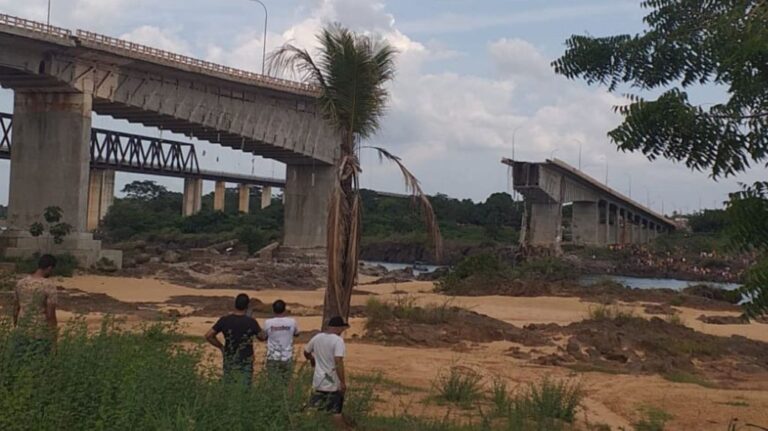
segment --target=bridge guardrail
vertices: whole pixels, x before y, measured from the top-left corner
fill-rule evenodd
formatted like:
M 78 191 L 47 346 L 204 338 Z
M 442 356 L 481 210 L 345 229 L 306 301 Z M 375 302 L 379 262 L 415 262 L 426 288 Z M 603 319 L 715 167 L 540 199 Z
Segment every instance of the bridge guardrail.
M 66 29 L 39 22 L 13 16 L 4 14 L 0 14 L 0 24 L 4 24 L 10 26 L 23 29 L 48 34 L 64 38 L 68 38 L 72 36 L 72 32 Z
M 215 72 L 246 79 L 271 86 L 283 89 L 297 90 L 313 96 L 319 94 L 319 90 L 316 86 L 274 77 L 267 76 L 206 61 L 128 41 L 83 30 L 76 30 L 76 37 L 91 42 L 131 52 L 198 68 L 206 71 Z

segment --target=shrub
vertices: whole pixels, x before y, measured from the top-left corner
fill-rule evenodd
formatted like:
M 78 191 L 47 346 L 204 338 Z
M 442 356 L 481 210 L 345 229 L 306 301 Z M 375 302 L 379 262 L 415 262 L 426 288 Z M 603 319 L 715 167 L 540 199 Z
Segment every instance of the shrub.
M 474 402 L 481 398 L 482 390 L 482 378 L 479 373 L 465 367 L 456 366 L 452 366 L 448 371 L 439 373 L 434 385 L 438 398 L 444 401 L 468 407 Z
M 566 381 L 554 381 L 546 378 L 539 383 L 529 385 L 526 391 L 519 395 L 515 402 L 517 409 L 523 412 L 525 416 L 535 419 L 554 419 L 573 424 L 578 409 L 584 397 L 584 392 L 580 384 Z
M 437 282 L 436 290 L 451 294 L 462 294 L 467 293 L 483 285 L 487 286 L 506 282 L 512 280 L 512 270 L 510 266 L 501 260 L 498 256 L 491 254 L 479 254 L 464 259 L 447 275 Z
M 57 263 L 52 276 L 72 277 L 79 264 L 77 258 L 70 254 L 66 253 L 64 254 L 55 255 Z M 37 269 L 38 261 L 40 258 L 40 253 L 35 253 L 34 255 L 28 258 L 22 259 L 16 261 L 16 272 L 24 274 L 31 274 Z
M 572 264 L 562 259 L 549 257 L 551 258 L 534 259 L 524 262 L 514 268 L 513 275 L 516 278 L 545 281 L 556 281 L 569 280 L 578 278 L 578 269 Z
M 590 320 L 627 320 L 636 317 L 634 313 L 633 309 L 629 308 L 612 305 L 601 304 L 596 306 L 590 307 L 588 311 Z
M 366 314 L 368 325 L 375 325 L 395 319 L 407 320 L 414 323 L 433 324 L 438 324 L 447 322 L 454 318 L 459 311 L 447 301 L 441 304 L 429 304 L 422 307 L 415 305 L 415 297 L 404 295 L 397 295 L 393 301 L 389 302 L 383 302 L 374 297 L 369 298 L 366 303 Z
M 239 231 L 238 236 L 238 240 L 247 247 L 248 254 L 251 255 L 257 252 L 268 244 L 268 238 L 264 231 L 261 230 L 252 226 L 246 226 Z

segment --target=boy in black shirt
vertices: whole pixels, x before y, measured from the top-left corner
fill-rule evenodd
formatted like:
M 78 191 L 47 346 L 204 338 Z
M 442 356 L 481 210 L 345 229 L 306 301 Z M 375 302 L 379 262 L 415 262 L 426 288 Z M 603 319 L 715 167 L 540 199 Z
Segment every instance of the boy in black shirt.
M 235 309 L 231 314 L 221 317 L 205 335 L 206 340 L 212 345 L 218 348 L 223 354 L 223 379 L 230 382 L 235 381 L 241 381 L 249 386 L 252 382 L 254 354 L 253 347 L 253 337 L 264 339 L 261 329 L 256 320 L 246 315 L 250 299 L 246 294 L 239 294 L 235 300 Z M 218 333 L 224 333 L 225 341 L 223 346 L 218 337 Z

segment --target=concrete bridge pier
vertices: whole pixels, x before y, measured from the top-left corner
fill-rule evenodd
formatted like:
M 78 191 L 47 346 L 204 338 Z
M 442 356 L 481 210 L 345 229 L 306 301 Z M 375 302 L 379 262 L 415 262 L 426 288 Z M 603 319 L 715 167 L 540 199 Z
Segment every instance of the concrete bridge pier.
M 239 199 L 238 204 L 238 211 L 241 213 L 249 213 L 250 209 L 250 186 L 245 184 L 240 184 L 238 187 L 238 195 Z
M 226 183 L 223 181 L 216 181 L 214 191 L 214 211 L 224 211 L 225 207 Z
M 87 230 L 92 232 L 97 229 L 114 201 L 115 175 L 115 171 L 110 169 L 99 169 L 95 168 L 90 170 L 90 174 L 88 192 L 88 197 Z
M 532 203 L 527 206 L 524 223 L 525 233 L 521 238 L 524 242 L 534 247 L 549 246 L 554 244 L 557 249 L 561 242 L 561 237 L 562 207 L 560 203 L 552 203 L 548 204 L 538 203 Z
M 261 189 L 261 209 L 265 209 L 271 205 L 272 197 L 272 187 L 268 186 L 263 186 Z
M 327 217 L 330 195 L 337 180 L 337 168 L 332 165 L 287 165 L 286 174 L 286 185 L 284 191 L 284 246 L 296 248 L 319 248 L 326 246 L 327 234 Z
M 27 257 L 38 252 L 44 252 L 60 254 L 69 253 L 77 258 L 81 266 L 90 267 L 102 258 L 111 259 L 118 267 L 122 265 L 122 254 L 118 251 L 102 250 L 100 241 L 95 240 L 88 231 L 88 199 L 90 176 L 90 143 L 92 99 L 90 94 L 73 92 L 59 93 L 15 91 L 14 95 L 13 148 L 11 160 L 8 218 L 9 228 L 0 239 L 0 253 L 7 257 Z M 29 232 L 30 224 L 37 222 L 46 224 L 43 218 L 44 208 L 52 206 L 61 208 L 63 215 L 61 221 L 72 226 L 72 231 L 61 244 L 55 244 L 48 234 L 33 238 Z M 103 187 L 108 190 L 109 181 L 104 177 Z
M 598 202 L 573 202 L 572 207 L 572 234 L 574 244 L 581 245 L 598 245 L 600 242 L 598 232 L 600 225 L 600 215 Z
M 201 210 L 202 202 L 202 190 L 203 180 L 200 178 L 184 178 L 184 185 L 182 211 L 183 216 L 190 216 L 196 214 Z

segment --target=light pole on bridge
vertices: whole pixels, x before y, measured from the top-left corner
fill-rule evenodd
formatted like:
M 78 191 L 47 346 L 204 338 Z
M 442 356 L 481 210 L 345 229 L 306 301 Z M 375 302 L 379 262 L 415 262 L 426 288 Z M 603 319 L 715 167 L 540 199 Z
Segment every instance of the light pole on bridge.
M 257 3 L 261 5 L 264 10 L 265 15 L 264 20 L 264 33 L 263 38 L 262 69 L 261 74 L 265 75 L 266 50 L 267 38 L 268 14 L 267 6 L 260 0 L 249 0 Z

